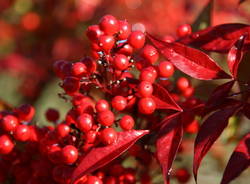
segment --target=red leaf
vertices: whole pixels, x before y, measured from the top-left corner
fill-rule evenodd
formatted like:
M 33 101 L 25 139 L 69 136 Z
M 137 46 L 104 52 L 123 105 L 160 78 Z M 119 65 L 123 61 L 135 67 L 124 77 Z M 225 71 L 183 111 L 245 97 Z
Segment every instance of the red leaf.
M 246 36 L 247 35 L 242 35 L 235 43 L 230 50 L 228 54 L 227 61 L 227 63 L 229 67 L 229 69 L 234 78 L 237 78 L 238 67 L 240 62 L 241 62 L 243 54 L 243 49 L 244 43 Z
M 174 119 L 167 119 L 163 126 L 160 130 L 159 132 L 159 136 L 156 142 L 156 150 L 157 148 L 156 155 L 158 160 L 161 166 L 164 178 L 164 182 L 165 184 L 169 184 L 171 168 L 173 162 L 177 153 L 179 146 L 180 146 L 183 135 L 183 128 L 180 120 L 180 116 L 175 116 Z
M 156 104 L 158 110 L 159 109 L 171 109 L 179 111 L 182 111 L 182 109 L 174 100 L 165 88 L 160 85 L 156 84 L 153 84 L 154 89 L 153 92 L 152 98 L 153 98 Z
M 205 106 L 208 109 L 221 103 L 222 101 L 223 103 L 224 98 L 227 97 L 233 86 L 235 82 L 233 79 L 232 81 L 230 81 L 219 86 L 214 89 L 209 98 Z
M 221 134 L 226 127 L 228 123 L 228 119 L 238 110 L 241 104 L 237 103 L 239 104 L 233 104 L 235 105 L 220 110 L 214 113 L 206 119 L 204 123 L 202 124 L 195 140 L 194 151 L 193 168 L 193 172 L 195 180 L 197 181 L 197 174 L 201 161 L 213 144 Z
M 181 43 L 191 45 L 191 46 L 203 49 L 207 51 L 212 51 L 226 53 L 230 50 L 232 46 L 238 38 L 242 35 L 246 33 L 250 33 L 250 26 L 245 24 L 233 23 L 231 24 L 223 24 L 212 27 L 196 32 L 195 32 L 188 36 L 178 41 L 181 42 Z M 248 40 L 247 42 L 248 46 L 250 44 L 250 40 Z
M 133 130 L 131 131 L 119 132 L 118 135 L 117 142 L 111 145 L 102 147 L 94 148 L 83 158 L 78 166 L 74 171 L 72 177 L 71 183 L 72 183 L 84 175 L 85 175 L 92 172 L 108 163 L 113 160 L 119 156 L 128 149 L 139 139 L 145 135 L 149 133 L 149 131 L 147 130 Z
M 178 69 L 190 76 L 201 80 L 208 80 L 215 79 L 232 78 L 227 74 L 226 74 L 214 60 L 204 53 L 196 49 L 188 47 L 182 44 L 178 43 L 168 43 L 157 39 L 148 34 L 148 36 L 151 41 L 158 50 L 162 53 L 164 57 L 174 64 Z
M 241 172 L 242 172 L 250 166 L 250 133 L 248 133 L 239 143 L 232 154 L 224 172 L 221 184 L 227 184 L 235 178 L 241 174 Z

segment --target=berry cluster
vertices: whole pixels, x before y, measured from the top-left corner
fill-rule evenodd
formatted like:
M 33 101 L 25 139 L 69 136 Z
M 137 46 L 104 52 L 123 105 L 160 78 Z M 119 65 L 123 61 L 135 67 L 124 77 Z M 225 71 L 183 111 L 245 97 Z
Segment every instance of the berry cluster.
M 55 109 L 47 109 L 46 119 L 54 125 L 41 128 L 31 124 L 35 111 L 31 105 L 23 105 L 11 111 L 3 111 L 0 115 L 0 124 L 1 130 L 0 141 L 1 169 L 0 182 L 13 178 L 21 184 L 57 183 L 64 184 L 70 183 L 73 170 L 90 150 L 97 147 L 108 146 L 116 143 L 119 131 L 130 131 L 134 129 L 150 129 L 154 121 L 160 117 L 156 115 L 157 107 L 154 95 L 155 83 L 159 84 L 170 91 L 172 96 L 179 104 L 188 108 L 200 102 L 193 97 L 194 89 L 187 78 L 182 77 L 177 80 L 176 86 L 171 78 L 174 74 L 175 69 L 171 62 L 161 59 L 157 50 L 153 45 L 146 43 L 145 33 L 138 30 L 131 30 L 131 25 L 125 20 L 118 20 L 110 15 L 103 16 L 98 25 L 93 25 L 88 27 L 86 34 L 91 44 L 92 57 L 85 57 L 76 62 L 62 60 L 55 62 L 54 67 L 55 74 L 63 81 L 59 84 L 65 92 L 59 96 L 71 102 L 72 106 L 63 120 L 59 122 L 59 112 Z M 153 155 L 150 150 L 146 149 L 146 145 L 134 145 L 126 156 L 134 156 L 141 165 L 145 164 L 140 173 L 131 168 L 123 168 L 122 163 L 125 158 L 120 158 L 90 175 L 85 175 L 74 183 L 78 184 L 135 184 L 140 174 L 142 184 L 151 184 L 149 170 Z M 198 123 L 195 119 L 195 114 L 187 114 L 186 132 L 195 133 L 198 129 Z M 189 29 L 182 27 L 177 33 L 181 36 L 191 33 Z

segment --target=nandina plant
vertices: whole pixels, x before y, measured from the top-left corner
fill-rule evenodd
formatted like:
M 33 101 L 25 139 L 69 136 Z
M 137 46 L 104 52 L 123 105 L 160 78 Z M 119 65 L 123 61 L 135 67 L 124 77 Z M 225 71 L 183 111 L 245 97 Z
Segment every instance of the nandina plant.
M 148 184 L 153 183 L 153 177 L 150 172 L 156 159 L 162 171 L 164 183 L 170 183 L 170 178 L 175 179 L 182 183 L 187 182 L 190 178 L 190 174 L 186 168 L 179 168 L 172 172 L 172 166 L 177 154 L 182 152 L 181 144 L 185 134 L 197 134 L 194 143 L 193 174 L 196 181 L 199 167 L 203 158 L 228 125 L 229 118 L 234 115 L 250 117 L 249 90 L 250 81 L 243 81 L 238 78 L 238 68 L 245 52 L 249 51 L 250 36 L 250 26 L 242 24 L 226 24 L 208 28 L 197 32 L 192 32 L 191 26 L 187 24 L 180 26 L 177 32 L 179 39 L 170 38 L 162 40 L 139 30 L 131 30 L 131 25 L 125 20 L 119 20 L 111 15 L 104 15 L 98 24 L 89 26 L 86 31 L 91 47 L 91 56 L 86 56 L 78 61 L 73 62 L 62 60 L 56 61 L 53 67 L 56 75 L 61 79 L 60 85 L 64 91 L 59 97 L 71 102 L 72 106 L 62 121 L 59 121 L 59 112 L 55 109 L 47 109 L 46 118 L 54 126 L 39 127 L 31 123 L 36 110 L 33 106 L 26 104 L 0 112 L 0 166 L 0 182 L 5 183 L 38 184 L 42 183 L 79 184 L 132 184 L 137 183 Z M 227 184 L 248 167 L 250 162 L 250 133 L 247 133 L 239 142 L 232 154 L 225 169 L 222 179 L 220 184 Z M 195 89 L 192 85 L 190 78 L 205 80 L 226 79 L 225 83 L 216 87 L 207 100 L 203 101 L 194 96 Z M 227 63 L 230 73 L 226 73 L 205 51 L 228 53 Z M 134 167 L 125 167 L 123 163 L 131 157 L 135 158 Z M 191 78 L 182 76 L 176 79 L 172 77 L 177 69 Z M 230 91 L 236 83 L 242 90 L 237 93 Z M 202 123 L 199 127 L 198 116 Z

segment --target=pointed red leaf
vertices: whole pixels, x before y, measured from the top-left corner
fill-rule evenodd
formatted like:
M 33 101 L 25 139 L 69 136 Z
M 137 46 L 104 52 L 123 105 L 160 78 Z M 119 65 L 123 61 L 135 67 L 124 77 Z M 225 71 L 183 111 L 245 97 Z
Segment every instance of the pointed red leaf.
M 242 104 L 233 104 L 235 105 L 220 110 L 214 113 L 206 119 L 204 123 L 202 124 L 195 140 L 194 150 L 193 167 L 193 172 L 195 180 L 197 181 L 197 174 L 201 161 L 213 144 L 221 134 L 226 127 L 228 123 L 228 119 L 238 110 L 241 105 Z
M 248 133 L 239 143 L 235 149 L 233 153 L 230 158 L 225 170 L 223 176 L 221 183 L 222 184 L 227 184 L 242 173 L 242 172 L 250 166 L 250 133 Z
M 174 160 L 181 142 L 183 135 L 183 128 L 180 120 L 180 116 L 177 116 L 173 119 L 167 119 L 163 126 L 160 130 L 159 132 L 159 136 L 156 142 L 156 155 L 159 162 L 161 166 L 164 178 L 164 182 L 165 184 L 169 184 L 170 180 L 170 175 L 172 164 Z
M 237 78 L 238 67 L 240 62 L 241 62 L 243 55 L 243 49 L 244 43 L 246 36 L 247 35 L 242 35 L 235 43 L 230 50 L 228 54 L 227 61 L 228 66 L 230 71 L 234 78 Z
M 148 34 L 148 37 L 156 48 L 160 51 L 163 56 L 171 62 L 180 70 L 190 76 L 201 80 L 209 80 L 216 79 L 231 78 L 228 74 L 224 72 L 216 62 L 206 54 L 201 51 L 197 50 L 198 49 L 191 48 L 179 43 L 169 43 L 159 40 Z
M 165 88 L 158 84 L 153 84 L 153 89 L 154 87 L 152 98 L 153 98 L 155 102 L 157 107 L 155 108 L 160 109 L 170 109 L 180 111 L 182 111 L 182 109 L 174 100 L 169 93 Z
M 227 97 L 231 90 L 235 82 L 233 79 L 232 81 L 230 81 L 221 85 L 220 85 L 214 89 L 209 98 L 207 102 L 206 101 L 206 106 L 204 107 L 208 108 L 212 108 L 211 107 L 219 104 L 223 101 L 225 97 Z
M 147 130 L 130 130 L 132 131 L 119 132 L 118 135 L 117 141 L 113 144 L 112 145 L 95 148 L 92 149 L 81 161 L 77 168 L 74 170 L 71 183 L 72 183 L 84 175 L 88 174 L 105 165 L 113 160 L 119 156 L 127 150 L 139 139 L 145 135 L 149 133 L 149 131 Z
M 190 45 L 194 47 L 200 48 L 207 51 L 212 51 L 226 53 L 230 50 L 232 46 L 238 38 L 242 35 L 246 33 L 250 34 L 250 26 L 245 24 L 234 23 L 230 24 L 223 24 L 212 27 L 196 32 L 195 32 L 188 36 L 178 41 L 182 43 Z M 250 42 L 249 38 L 246 43 L 249 47 Z

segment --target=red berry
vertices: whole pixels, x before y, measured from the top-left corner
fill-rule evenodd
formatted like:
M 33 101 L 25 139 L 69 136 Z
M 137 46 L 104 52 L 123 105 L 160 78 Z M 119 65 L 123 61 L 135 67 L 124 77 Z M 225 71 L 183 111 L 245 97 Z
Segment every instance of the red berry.
M 128 38 L 131 32 L 131 27 L 127 21 L 126 20 L 122 21 L 124 20 L 120 20 L 119 23 L 119 32 L 118 37 L 120 40 L 124 40 Z
M 194 88 L 193 87 L 189 87 L 185 89 L 182 93 L 183 96 L 187 98 L 191 97 L 194 93 Z
M 168 78 L 172 76 L 174 72 L 174 68 L 173 64 L 167 61 L 164 61 L 160 62 L 158 67 L 159 75 L 162 77 L 166 77 Z
M 15 116 L 11 115 L 8 115 L 4 116 L 1 120 L 1 126 L 4 131 L 9 132 L 14 131 L 18 124 L 19 123 L 17 118 Z
M 138 89 L 138 93 L 143 97 L 150 97 L 152 95 L 153 91 L 153 87 L 151 83 L 146 81 L 143 81 L 139 84 Z
M 64 163 L 67 164 L 72 164 L 77 160 L 78 156 L 78 151 L 76 147 L 72 145 L 69 145 L 65 146 L 62 150 L 62 158 Z
M 58 110 L 57 110 L 53 108 L 49 108 L 46 112 L 46 117 L 48 121 L 55 122 L 59 119 L 59 114 Z
M 145 36 L 143 32 L 139 31 L 133 31 L 130 35 L 128 39 L 128 42 L 133 48 L 138 49 L 142 48 L 145 42 Z
M 99 38 L 99 42 L 98 42 L 100 47 L 103 51 L 107 53 L 108 52 L 112 49 L 115 43 L 114 37 L 112 36 L 106 35 L 101 36 Z
M 96 103 L 95 108 L 97 112 L 101 112 L 109 110 L 109 104 L 106 100 L 102 99 L 100 100 Z
M 155 81 L 157 77 L 157 73 L 156 70 L 150 67 L 146 67 L 148 68 L 144 68 L 141 72 L 139 77 L 141 81 L 146 81 L 151 83 L 155 83 L 153 82 Z
M 79 129 L 83 132 L 89 132 L 87 131 L 91 130 L 92 127 L 94 122 L 93 118 L 90 114 L 84 113 L 80 115 L 77 119 L 77 124 Z
M 70 131 L 70 127 L 68 125 L 64 124 L 60 124 L 56 127 L 56 131 L 59 138 L 63 138 L 69 135 Z
M 113 61 L 113 66 L 114 64 L 115 69 L 120 70 L 125 70 L 127 69 L 129 65 L 129 61 L 127 57 L 125 55 L 121 54 L 116 54 Z
M 141 52 L 141 56 L 145 59 L 151 64 L 153 64 L 158 60 L 159 56 L 159 54 L 156 48 L 151 45 L 147 44 L 148 45 L 145 45 Z
M 117 19 L 114 16 L 110 15 L 106 15 L 102 17 L 100 21 L 99 25 L 102 31 L 107 35 L 112 35 L 118 32 L 119 26 Z
M 140 113 L 145 114 L 151 114 L 155 111 L 156 107 L 155 101 L 151 98 L 147 97 L 145 98 L 141 98 L 138 103 L 138 108 Z
M 63 60 L 59 60 L 55 62 L 54 61 L 53 68 L 53 69 L 57 77 L 62 78 L 63 78 L 62 67 L 63 65 L 67 63 L 68 62 Z
M 126 115 L 124 116 L 123 116 L 119 123 L 120 127 L 124 130 L 129 130 L 133 129 L 135 121 L 134 123 L 134 121 L 133 117 L 129 116 L 131 115 Z
M 64 89 L 67 94 L 71 95 L 75 93 L 79 90 L 80 86 L 80 82 L 78 78 L 74 77 L 66 77 L 63 81 L 62 88 Z
M 81 59 L 80 62 L 81 62 L 87 67 L 87 71 L 88 73 L 92 73 L 96 71 L 97 66 L 96 62 L 93 58 L 89 57 L 85 57 Z
M 14 147 L 14 143 L 13 142 L 9 136 L 4 134 L 5 135 L 1 135 L 0 138 L 0 154 L 8 154 L 12 151 Z
M 192 33 L 192 29 L 190 25 L 188 24 L 184 24 L 180 26 L 179 26 L 177 30 L 177 34 L 179 37 L 183 37 L 188 35 Z
M 97 118 L 99 123 L 104 126 L 110 126 L 114 123 L 115 117 L 113 112 L 109 110 L 107 111 L 103 111 L 99 113 L 98 114 Z
M 33 117 L 35 113 L 35 111 L 34 107 L 28 104 L 23 104 L 25 105 L 22 105 L 15 110 L 18 115 L 18 118 L 21 120 L 26 121 L 30 121 Z
M 57 164 L 61 162 L 61 150 L 62 150 L 58 145 L 54 144 L 54 145 L 49 146 L 48 153 L 47 152 L 49 160 L 54 163 Z
M 95 176 L 88 176 L 88 178 L 86 182 L 83 184 L 103 184 L 102 180 Z
M 180 77 L 177 81 L 177 86 L 179 90 L 184 91 L 186 91 L 184 90 L 188 88 L 190 84 L 188 79 L 184 77 Z
M 18 125 L 15 130 L 13 134 L 15 139 L 19 141 L 26 141 L 30 138 L 31 134 L 31 132 L 29 128 L 29 126 L 25 125 Z
M 77 62 L 73 64 L 71 70 L 71 74 L 76 77 L 82 77 L 83 75 L 87 73 L 87 68 L 85 64 L 81 62 Z
M 117 53 L 127 55 L 125 56 L 129 56 L 132 55 L 133 51 L 133 49 L 129 44 L 125 44 L 124 46 L 123 43 L 120 44 L 123 45 L 122 47 L 122 48 L 119 49 Z M 120 46 L 119 44 L 118 47 Z
M 112 100 L 112 107 L 118 111 L 121 111 L 125 109 L 127 105 L 127 99 L 125 97 L 121 96 L 115 96 Z
M 90 143 L 94 143 L 96 139 L 97 133 L 96 131 L 91 130 L 87 132 L 86 131 L 85 138 L 85 139 L 88 144 Z
M 199 122 L 197 120 L 193 120 L 192 122 L 188 124 L 185 128 L 185 131 L 192 134 L 197 133 L 199 129 Z
M 114 143 L 117 139 L 117 132 L 112 128 L 105 128 L 105 129 L 101 131 L 100 135 L 100 139 L 103 144 L 105 145 L 109 145 Z
M 92 25 L 90 26 L 89 26 L 86 32 L 87 38 L 88 36 L 89 40 L 93 41 L 97 41 L 98 39 L 103 33 L 98 25 Z
M 185 183 L 189 180 L 190 176 L 189 171 L 188 173 L 187 169 L 183 168 L 179 169 L 178 169 L 175 174 L 175 176 L 179 182 Z

